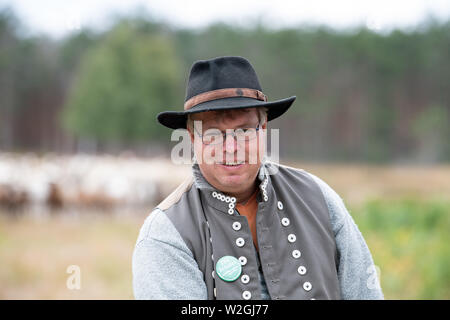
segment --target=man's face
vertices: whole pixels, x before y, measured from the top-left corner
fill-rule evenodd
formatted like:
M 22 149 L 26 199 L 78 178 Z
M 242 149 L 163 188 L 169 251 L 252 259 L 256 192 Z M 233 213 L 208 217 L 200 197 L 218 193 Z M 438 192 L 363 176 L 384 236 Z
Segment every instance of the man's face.
M 196 121 L 201 121 L 201 128 L 195 126 L 194 132 L 190 132 L 194 147 L 195 156 L 198 160 L 200 169 L 206 180 L 214 187 L 223 192 L 235 194 L 249 190 L 255 182 L 261 162 L 261 158 L 264 153 L 265 132 L 266 124 L 265 122 L 254 135 L 249 134 L 247 139 L 237 139 L 231 134 L 226 135 L 225 139 L 221 138 L 216 145 L 213 140 L 208 139 L 208 135 L 212 133 L 225 132 L 229 132 L 233 131 L 237 133 L 249 128 L 256 129 L 259 123 L 258 113 L 255 107 L 247 109 L 241 109 L 204 112 L 192 115 L 192 119 L 196 125 Z M 204 137 L 203 142 L 199 132 Z M 205 142 L 212 142 L 212 144 L 205 144 Z

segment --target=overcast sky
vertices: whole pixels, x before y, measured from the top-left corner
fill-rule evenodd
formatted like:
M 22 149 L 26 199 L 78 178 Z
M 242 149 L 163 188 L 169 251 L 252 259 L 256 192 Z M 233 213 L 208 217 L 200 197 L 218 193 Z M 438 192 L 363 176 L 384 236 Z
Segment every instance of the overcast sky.
M 85 26 L 100 28 L 107 26 L 111 16 L 118 14 L 122 15 L 131 14 L 137 11 L 146 12 L 157 18 L 177 26 L 196 27 L 201 27 L 217 21 L 232 23 L 242 26 L 258 19 L 268 27 L 276 28 L 304 24 L 323 24 L 336 28 L 346 28 L 364 24 L 377 31 L 385 31 L 397 27 L 407 28 L 417 25 L 428 15 L 432 15 L 440 20 L 448 20 L 450 16 L 450 0 L 327 0 L 269 0 L 226 0 L 219 1 L 193 0 L 179 1 L 171 0 L 70 0 L 65 1 L 57 0 L 0 0 L 0 8 L 11 7 L 30 33 L 39 33 L 43 32 L 58 37 Z

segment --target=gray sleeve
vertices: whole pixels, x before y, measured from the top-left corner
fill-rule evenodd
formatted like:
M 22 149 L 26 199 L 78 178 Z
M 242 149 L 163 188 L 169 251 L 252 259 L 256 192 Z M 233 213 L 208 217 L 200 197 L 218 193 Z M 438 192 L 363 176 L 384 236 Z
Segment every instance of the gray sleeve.
M 133 254 L 132 261 L 133 291 L 136 299 L 171 300 L 186 300 L 190 299 L 201 300 L 207 300 L 207 292 L 202 273 L 190 250 L 186 245 L 181 236 L 165 213 L 156 208 L 146 219 L 140 231 Z
M 338 273 L 342 299 L 348 300 L 355 299 L 361 300 L 370 299 L 384 299 L 377 273 L 377 268 L 374 264 L 370 251 L 362 235 L 352 217 L 347 210 L 343 201 L 337 193 L 326 183 L 315 175 L 309 173 L 319 185 L 323 193 L 328 206 L 332 228 L 335 236 L 339 262 Z

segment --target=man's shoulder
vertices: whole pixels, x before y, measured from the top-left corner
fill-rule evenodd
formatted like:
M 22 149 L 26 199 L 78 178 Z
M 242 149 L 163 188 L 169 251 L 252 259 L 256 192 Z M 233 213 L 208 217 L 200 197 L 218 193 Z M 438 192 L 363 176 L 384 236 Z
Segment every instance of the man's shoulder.
M 156 209 L 158 209 L 162 211 L 165 211 L 169 209 L 179 202 L 184 194 L 188 192 L 191 188 L 194 182 L 194 179 L 192 175 L 189 175 L 177 188 L 162 201 L 156 206 Z
M 272 162 L 269 162 L 267 167 L 275 180 L 283 181 L 288 184 L 292 186 L 296 186 L 304 190 L 304 187 L 314 192 L 321 192 L 327 202 L 333 201 L 334 202 L 340 198 L 334 190 L 323 180 L 316 175 L 304 169 L 294 167 Z
M 291 178 L 292 179 L 301 179 L 305 180 L 306 179 L 310 181 L 312 180 L 311 173 L 310 173 L 303 169 L 290 166 L 271 161 L 267 161 L 265 164 L 267 169 L 268 174 L 276 178 L 278 177 L 287 179 Z

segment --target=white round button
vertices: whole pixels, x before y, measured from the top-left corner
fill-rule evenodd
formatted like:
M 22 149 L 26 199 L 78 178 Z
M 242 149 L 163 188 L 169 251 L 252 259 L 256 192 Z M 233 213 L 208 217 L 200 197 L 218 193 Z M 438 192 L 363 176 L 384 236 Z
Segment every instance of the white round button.
M 290 221 L 287 217 L 283 217 L 285 218 L 282 218 L 281 222 L 283 226 L 289 226 L 290 222 Z
M 218 296 L 216 294 L 216 288 L 214 288 L 214 297 Z
M 242 256 L 237 260 L 239 260 L 242 266 L 246 265 L 247 261 L 247 258 L 243 256 Z
M 233 223 L 232 226 L 235 231 L 239 231 L 241 229 L 241 225 L 239 221 L 238 223 L 237 221 Z
M 279 210 L 282 210 L 283 209 L 283 205 L 281 201 L 278 201 L 277 205 Z
M 298 250 L 293 250 L 292 253 L 293 258 L 297 259 L 301 257 L 301 252 Z
M 301 265 L 298 269 L 298 273 L 301 275 L 307 274 L 306 273 L 306 267 L 302 266 Z
M 236 240 L 236 244 L 239 248 L 240 247 L 244 246 L 245 242 L 245 241 L 244 239 L 240 237 L 241 238 L 237 238 Z
M 212 273 L 212 277 L 214 280 L 215 276 L 215 271 L 213 269 Z
M 306 291 L 310 291 L 312 288 L 312 284 L 309 282 L 305 282 L 303 285 L 303 289 Z
M 251 294 L 250 291 L 244 291 L 242 295 L 242 296 L 245 300 L 249 300 L 251 298 Z
M 288 236 L 288 240 L 291 244 L 292 243 L 296 241 L 296 236 L 293 234 L 289 234 Z
M 245 275 L 242 275 L 241 279 L 242 283 L 246 284 L 248 283 L 250 279 L 248 275 L 244 274 Z
M 213 190 L 212 195 L 215 199 L 217 197 L 217 193 L 218 192 L 214 191 Z
M 228 214 L 231 215 L 235 214 L 234 213 L 234 209 L 233 208 L 229 208 L 228 210 Z

